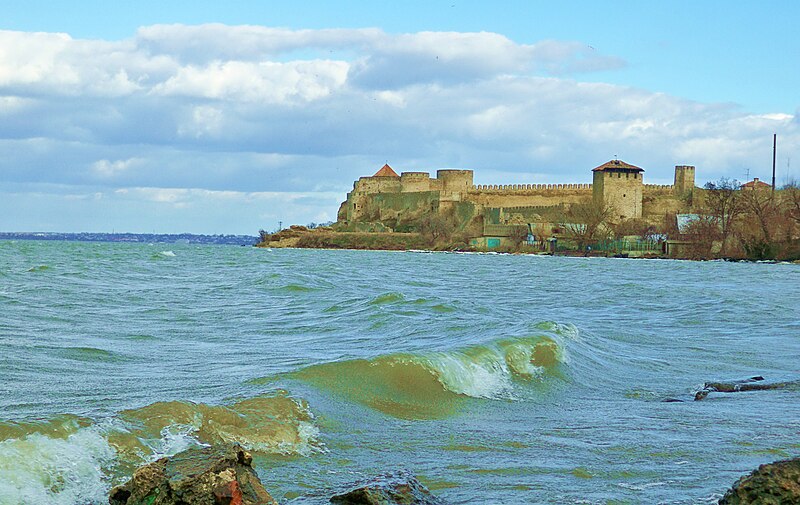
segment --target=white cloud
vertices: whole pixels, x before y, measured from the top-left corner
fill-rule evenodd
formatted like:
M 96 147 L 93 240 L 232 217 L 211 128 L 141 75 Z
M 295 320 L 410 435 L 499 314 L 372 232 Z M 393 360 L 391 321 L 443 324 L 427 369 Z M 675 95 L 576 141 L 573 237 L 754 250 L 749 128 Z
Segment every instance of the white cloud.
M 474 168 L 481 183 L 590 182 L 590 169 L 615 155 L 645 168 L 647 181 L 668 180 L 674 164 L 695 164 L 700 181 L 725 175 L 741 178 L 745 167 L 755 169 L 771 161 L 771 134 L 779 134 L 779 160 L 800 159 L 800 119 L 784 110 L 755 116 L 732 104 L 701 103 L 643 89 L 577 80 L 584 72 L 619 68 L 626 63 L 579 42 L 547 40 L 524 45 L 494 33 L 425 32 L 395 35 L 376 30 L 300 30 L 215 24 L 194 26 L 162 25 L 141 28 L 132 38 L 120 41 L 79 40 L 63 34 L 0 31 L 0 182 L 26 184 L 46 182 L 120 190 L 102 201 L 124 200 L 196 211 L 209 202 L 228 205 L 276 205 L 276 217 L 284 205 L 312 217 L 334 212 L 355 178 L 371 173 L 387 160 L 399 170 L 433 170 L 443 167 Z M 314 204 L 288 196 L 312 192 Z M 501 178 L 493 182 L 479 173 Z
M 171 95 L 221 99 L 243 102 L 283 103 L 296 101 L 303 102 L 322 98 L 343 85 L 347 76 L 348 66 L 345 62 L 329 61 L 300 61 L 287 63 L 267 62 L 255 63 L 235 61 L 222 62 L 216 61 L 202 67 L 189 66 L 181 68 L 172 77 L 152 88 L 151 93 L 158 95 Z
M 119 160 L 111 161 L 107 159 L 98 160 L 91 165 L 91 170 L 97 175 L 104 178 L 108 178 L 116 176 L 127 171 L 133 167 L 141 164 L 144 160 L 137 158 L 131 158 L 124 160 Z

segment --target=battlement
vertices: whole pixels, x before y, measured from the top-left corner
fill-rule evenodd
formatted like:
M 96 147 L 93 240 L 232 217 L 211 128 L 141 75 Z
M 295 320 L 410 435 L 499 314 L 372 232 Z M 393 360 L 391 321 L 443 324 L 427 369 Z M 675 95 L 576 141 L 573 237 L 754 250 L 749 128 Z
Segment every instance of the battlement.
M 508 214 L 516 213 L 535 212 L 547 212 L 552 210 L 557 209 L 563 210 L 567 206 L 562 203 L 555 205 L 531 205 L 527 206 L 505 207 L 502 208 L 503 213 Z
M 513 184 L 511 185 L 473 185 L 469 192 L 479 192 L 496 193 L 503 192 L 516 193 L 568 190 L 579 190 L 592 191 L 592 184 Z
M 429 180 L 431 175 L 427 172 L 401 172 L 401 180 L 424 179 Z
M 666 193 L 674 191 L 674 185 L 667 185 L 649 184 L 645 184 L 643 188 L 644 192 L 651 193 L 662 192 Z

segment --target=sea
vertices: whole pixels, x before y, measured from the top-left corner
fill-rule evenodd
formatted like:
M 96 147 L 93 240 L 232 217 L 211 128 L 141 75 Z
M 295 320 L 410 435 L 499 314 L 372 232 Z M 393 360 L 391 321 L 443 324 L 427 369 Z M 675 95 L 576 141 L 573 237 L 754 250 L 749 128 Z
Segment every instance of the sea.
M 451 504 L 714 504 L 736 479 L 764 463 L 800 455 L 800 392 L 796 389 L 710 394 L 703 402 L 692 399 L 706 381 L 738 380 L 759 375 L 770 381 L 800 380 L 800 265 L 558 257 L 519 255 L 273 249 L 205 245 L 0 241 L 0 505 L 83 505 L 108 503 L 108 489 L 127 480 L 137 466 L 191 447 L 236 441 L 254 454 L 254 464 L 266 488 L 280 503 L 321 504 L 348 486 L 392 471 L 416 475 L 436 496 Z

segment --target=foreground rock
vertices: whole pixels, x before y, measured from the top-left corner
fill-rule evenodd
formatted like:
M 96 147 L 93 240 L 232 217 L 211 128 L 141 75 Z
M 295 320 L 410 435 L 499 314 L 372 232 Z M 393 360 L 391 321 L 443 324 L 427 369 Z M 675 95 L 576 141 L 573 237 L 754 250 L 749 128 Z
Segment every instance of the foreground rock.
M 111 490 L 109 497 L 110 505 L 268 505 L 277 504 L 264 488 L 251 465 L 253 457 L 238 445 L 218 447 L 190 449 L 169 458 L 162 458 L 137 470 L 130 481 Z
M 749 475 L 738 480 L 719 502 L 720 505 L 772 505 L 795 504 L 800 503 L 800 458 L 790 459 L 763 465 Z
M 396 473 L 382 476 L 342 494 L 334 496 L 330 499 L 331 503 L 342 505 L 389 505 L 393 504 L 416 505 L 444 505 L 444 503 L 432 495 L 429 490 L 414 477 L 404 473 Z

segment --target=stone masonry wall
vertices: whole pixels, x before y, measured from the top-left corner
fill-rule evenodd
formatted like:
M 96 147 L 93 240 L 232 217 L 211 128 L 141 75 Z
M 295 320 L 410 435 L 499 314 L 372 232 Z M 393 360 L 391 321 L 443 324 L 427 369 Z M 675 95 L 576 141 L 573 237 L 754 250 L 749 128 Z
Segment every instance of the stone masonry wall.
M 465 195 L 465 200 L 486 207 L 518 207 L 555 206 L 566 204 L 584 203 L 592 197 L 592 186 L 588 184 L 569 184 L 547 185 L 541 184 L 539 185 L 482 186 L 475 186 Z

